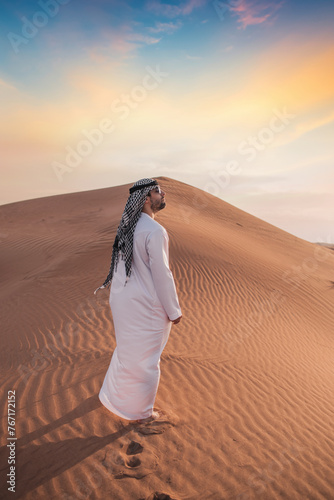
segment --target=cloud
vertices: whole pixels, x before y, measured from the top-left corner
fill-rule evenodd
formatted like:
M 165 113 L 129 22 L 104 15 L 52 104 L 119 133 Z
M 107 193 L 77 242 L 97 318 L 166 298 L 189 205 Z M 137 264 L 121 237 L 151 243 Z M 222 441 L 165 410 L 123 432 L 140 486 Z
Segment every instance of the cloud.
M 265 2 L 262 0 L 241 0 L 238 5 L 234 7 L 230 7 L 231 11 L 235 13 L 238 17 L 238 21 L 241 25 L 241 28 L 245 28 L 250 25 L 262 24 L 262 23 L 273 20 L 272 16 L 281 8 L 284 3 L 284 1 L 278 3 L 272 2 Z
M 184 15 L 183 16 L 191 14 L 194 9 L 199 8 L 207 4 L 209 0 L 189 0 L 178 5 L 165 4 L 159 3 L 161 2 L 157 0 L 153 0 L 148 2 L 146 6 L 148 10 L 152 11 L 159 15 L 162 15 L 171 18 Z
M 13 90 L 17 90 L 16 87 L 15 87 L 9 83 L 0 78 L 0 87 L 4 87 L 6 89 Z
M 186 54 L 186 58 L 190 60 L 199 60 L 203 58 L 200 56 L 193 56 Z
M 138 50 L 145 46 L 156 44 L 160 42 L 161 38 L 153 36 L 142 32 L 144 30 L 136 26 L 140 23 L 130 23 L 119 26 L 115 29 L 104 29 L 100 34 L 100 39 L 94 43 L 91 43 L 87 48 L 87 52 L 90 58 L 94 61 L 102 64 L 111 61 L 115 62 L 125 60 L 133 57 Z
M 76 21 L 70 20 L 66 20 L 62 26 L 61 37 L 56 29 L 50 29 L 44 32 L 44 48 L 50 56 L 50 60 L 61 57 L 65 64 L 71 60 L 74 68 L 79 60 L 81 64 L 81 58 L 89 59 L 95 63 L 99 64 L 103 64 L 108 62 L 112 64 L 126 62 L 130 59 L 134 58 L 139 51 L 145 47 L 160 43 L 161 38 L 152 32 L 148 32 L 147 28 L 144 23 L 128 19 L 123 20 L 118 20 L 116 24 L 109 23 L 105 21 L 96 30 L 95 28 L 90 32 L 77 26 Z
M 120 27 L 116 30 L 109 31 L 109 30 L 105 32 L 105 38 L 110 41 L 111 49 L 122 54 L 125 54 L 134 50 L 144 45 L 150 45 L 158 43 L 160 40 L 160 38 L 153 37 L 135 30 L 133 24 L 128 24 Z
M 305 120 L 305 121 L 301 123 L 296 126 L 297 137 L 299 137 L 311 131 L 312 131 L 329 124 L 334 123 L 334 112 L 329 112 L 327 113 L 323 116 L 312 119 Z
M 140 43 L 146 45 L 150 45 L 158 43 L 161 39 L 162 38 L 156 38 L 146 35 L 139 33 L 131 33 L 126 37 L 127 41 L 135 43 Z
M 298 140 L 308 133 L 313 132 L 322 127 L 329 125 L 333 126 L 334 122 L 334 113 L 330 111 L 329 112 L 326 107 L 321 109 L 317 110 L 319 116 L 312 116 L 312 112 L 308 110 L 308 112 L 305 116 L 301 116 L 295 127 L 290 129 L 282 138 L 278 138 L 276 142 L 276 146 L 279 147 L 286 145 Z
M 151 33 L 158 33 L 163 32 L 168 34 L 172 34 L 178 29 L 182 26 L 182 22 L 179 19 L 176 23 L 171 22 L 167 23 L 156 22 L 156 26 L 148 28 Z

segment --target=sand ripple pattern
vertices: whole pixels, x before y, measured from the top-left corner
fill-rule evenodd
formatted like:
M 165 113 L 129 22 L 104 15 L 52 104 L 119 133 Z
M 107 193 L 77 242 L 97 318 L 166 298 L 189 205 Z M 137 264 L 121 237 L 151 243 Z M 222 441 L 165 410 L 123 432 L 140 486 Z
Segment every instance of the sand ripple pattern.
M 172 327 L 171 336 L 161 359 L 161 378 L 156 405 L 164 411 L 164 418 L 155 424 L 139 425 L 114 417 L 99 402 L 97 396 L 115 346 L 114 334 L 107 289 L 94 296 L 93 291 L 104 279 L 109 266 L 113 239 L 126 198 L 128 186 L 65 195 L 0 206 L 2 226 L 2 282 L 0 291 L 3 315 L 2 326 L 1 378 L 2 402 L 6 401 L 8 390 L 16 389 L 17 448 L 19 452 L 16 498 L 32 500 L 47 499 L 184 500 L 273 500 L 328 500 L 334 497 L 333 365 L 334 343 L 334 251 L 297 238 L 204 192 L 168 178 L 161 178 L 160 182 L 167 193 L 168 206 L 156 218 L 169 231 L 171 265 L 175 278 L 183 314 L 183 322 Z M 7 471 L 6 408 L 4 403 L 1 429 L 0 468 L 3 474 Z M 2 498 L 14 498 L 1 485 Z

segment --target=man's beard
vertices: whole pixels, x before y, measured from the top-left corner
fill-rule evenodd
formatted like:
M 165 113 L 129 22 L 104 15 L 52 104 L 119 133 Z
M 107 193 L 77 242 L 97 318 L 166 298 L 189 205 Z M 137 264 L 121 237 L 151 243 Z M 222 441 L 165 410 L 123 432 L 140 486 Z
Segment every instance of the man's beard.
M 161 210 L 166 207 L 166 202 L 161 200 L 161 201 L 156 200 L 155 202 L 151 202 L 151 206 L 152 212 L 156 213 L 157 212 Z

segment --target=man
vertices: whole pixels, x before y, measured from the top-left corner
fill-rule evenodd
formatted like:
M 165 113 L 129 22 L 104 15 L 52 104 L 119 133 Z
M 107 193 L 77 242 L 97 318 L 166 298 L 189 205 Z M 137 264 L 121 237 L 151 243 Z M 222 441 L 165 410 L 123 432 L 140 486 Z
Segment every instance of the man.
M 167 342 L 172 324 L 178 324 L 182 316 L 174 281 L 169 265 L 168 233 L 155 219 L 155 215 L 166 206 L 165 195 L 156 180 L 146 178 L 138 181 L 130 188 L 130 193 L 115 237 L 109 273 L 103 285 L 96 290 L 107 287 L 111 281 L 109 304 L 111 308 L 115 330 L 116 346 L 99 395 L 100 402 L 112 412 L 125 419 L 145 422 L 159 418 L 159 412 L 153 410 L 160 377 L 160 356 Z

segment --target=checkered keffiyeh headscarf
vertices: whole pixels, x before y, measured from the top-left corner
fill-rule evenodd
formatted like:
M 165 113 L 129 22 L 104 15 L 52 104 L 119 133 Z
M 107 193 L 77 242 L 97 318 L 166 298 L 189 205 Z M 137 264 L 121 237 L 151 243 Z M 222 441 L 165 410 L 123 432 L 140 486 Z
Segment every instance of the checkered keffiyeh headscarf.
M 143 208 L 147 195 L 158 183 L 155 179 L 145 178 L 136 182 L 130 189 L 130 195 L 128 198 L 117 232 L 114 242 L 113 247 L 110 269 L 108 275 L 103 284 L 94 291 L 94 295 L 100 289 L 105 288 L 110 285 L 113 276 L 114 270 L 117 270 L 117 266 L 119 259 L 119 252 L 121 250 L 122 260 L 125 260 L 126 276 L 125 286 L 130 276 L 132 263 L 133 249 L 133 237 L 135 229 Z

